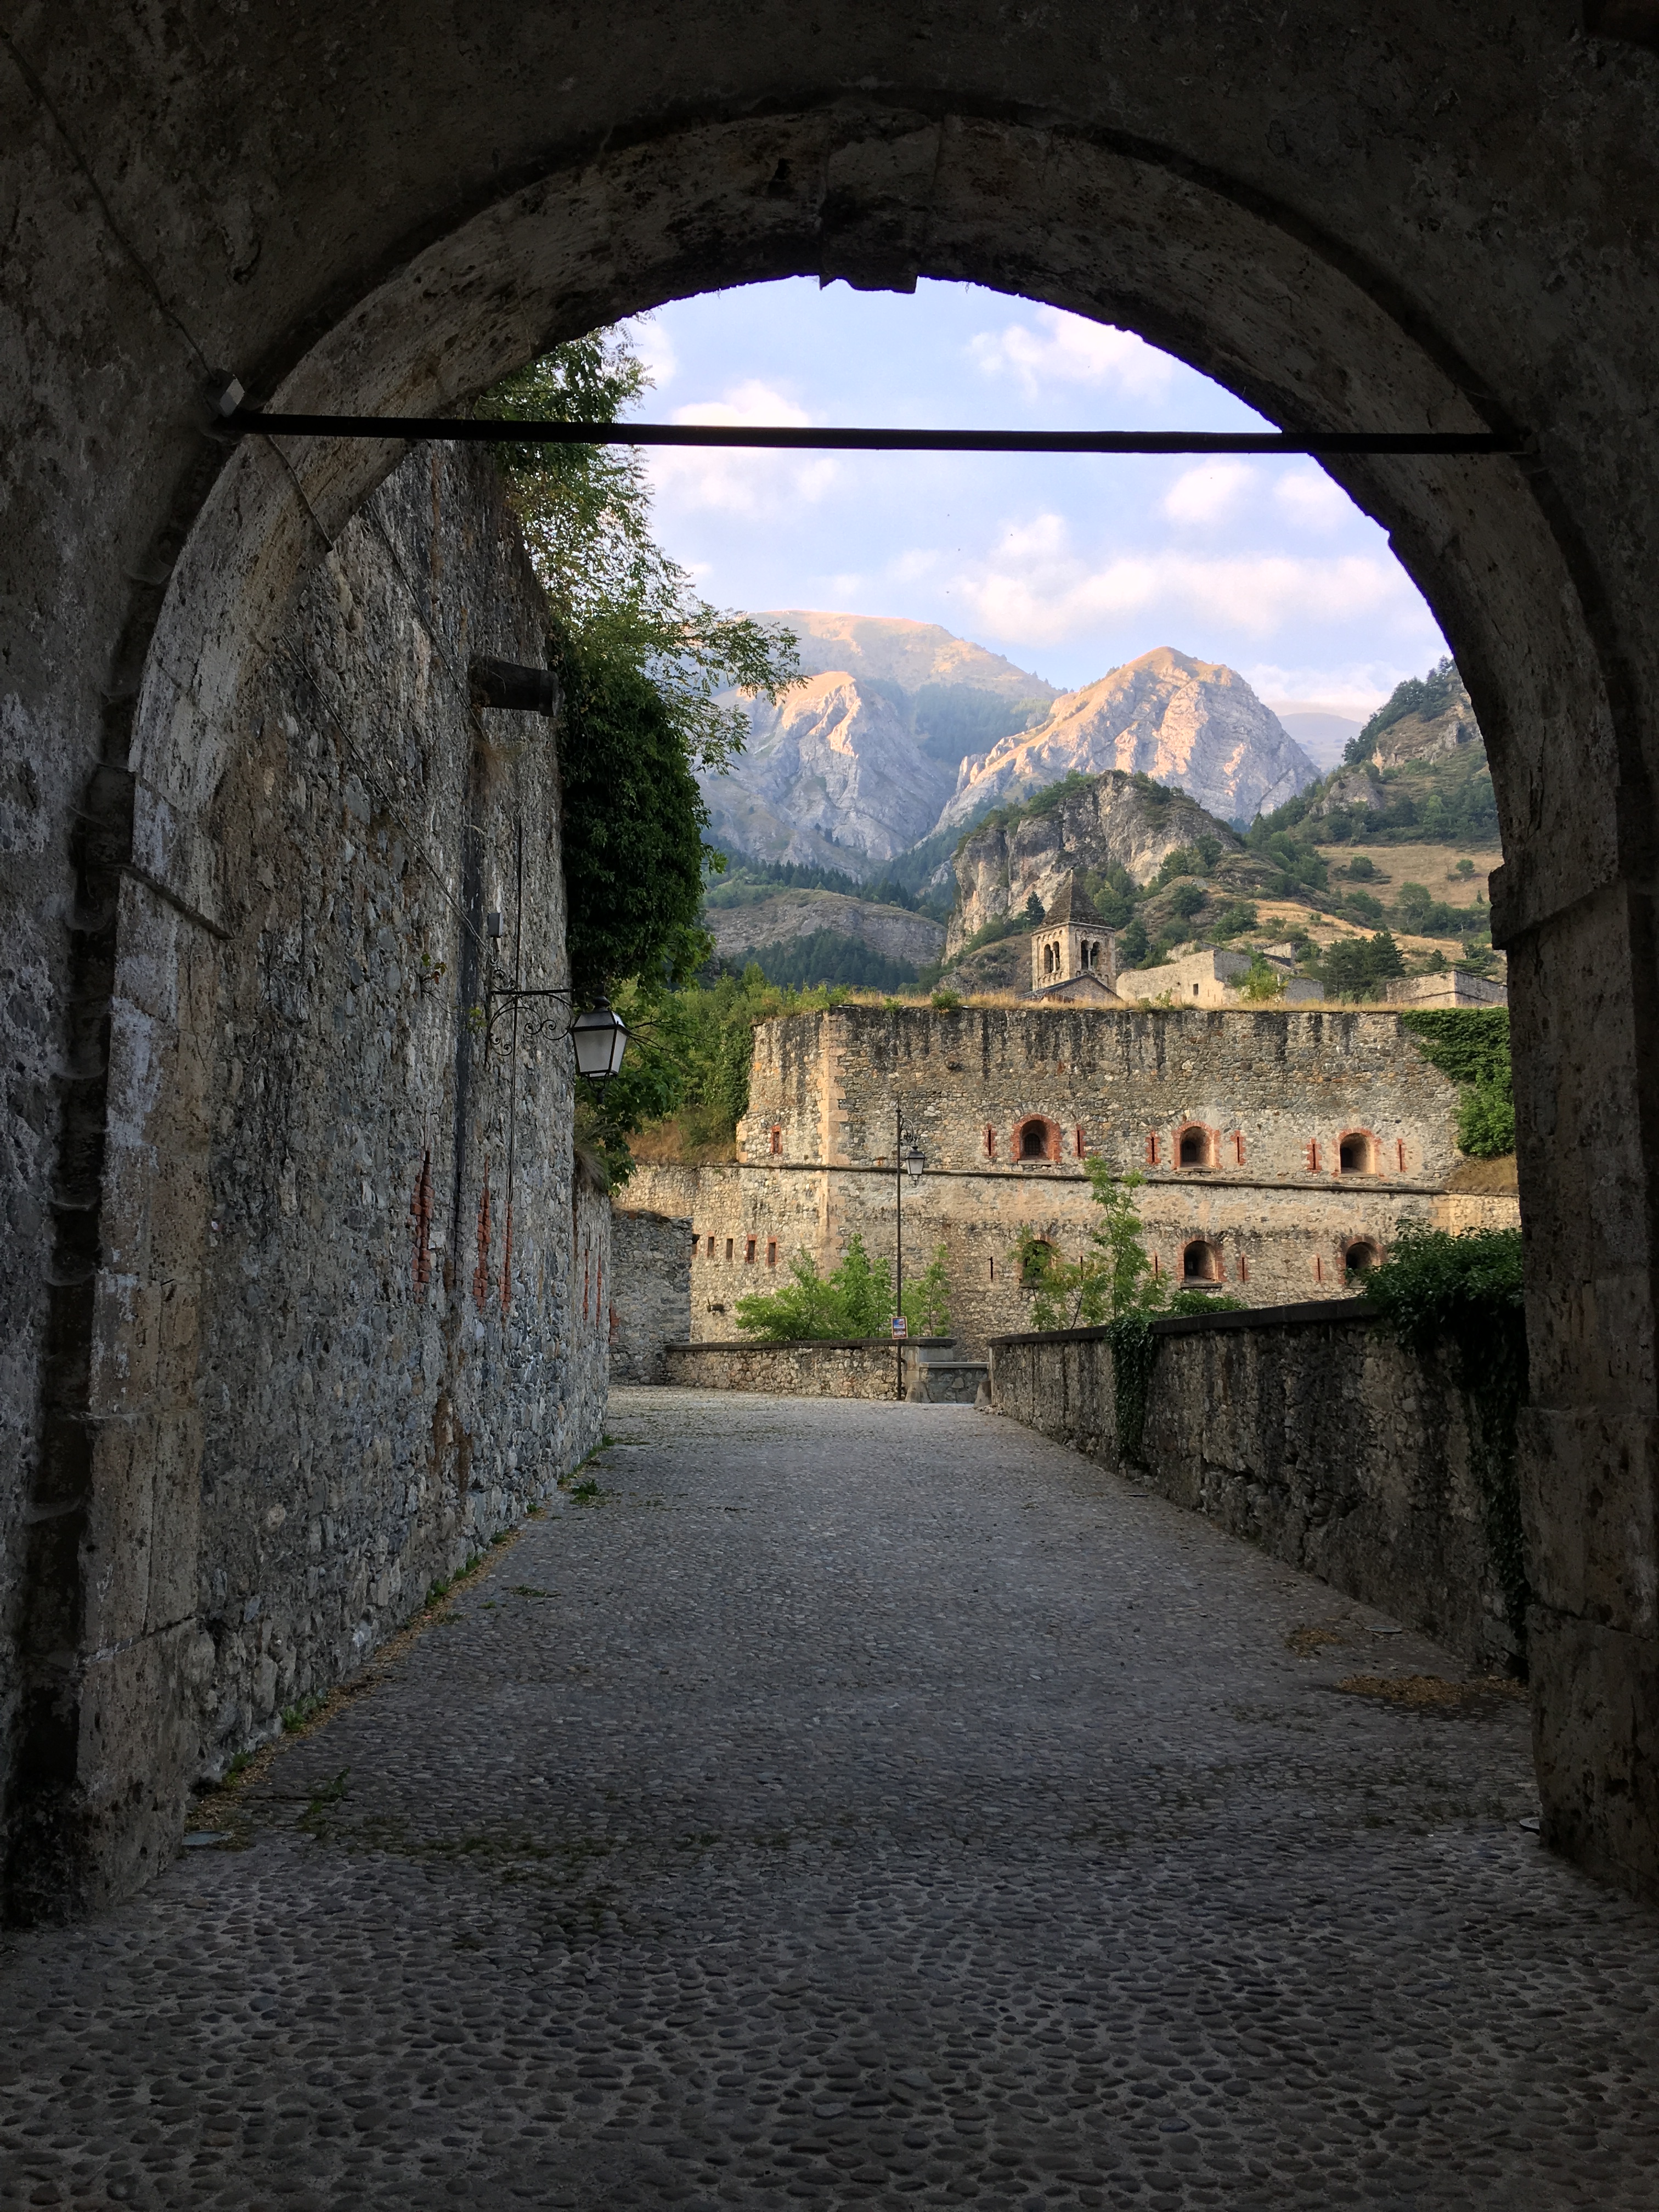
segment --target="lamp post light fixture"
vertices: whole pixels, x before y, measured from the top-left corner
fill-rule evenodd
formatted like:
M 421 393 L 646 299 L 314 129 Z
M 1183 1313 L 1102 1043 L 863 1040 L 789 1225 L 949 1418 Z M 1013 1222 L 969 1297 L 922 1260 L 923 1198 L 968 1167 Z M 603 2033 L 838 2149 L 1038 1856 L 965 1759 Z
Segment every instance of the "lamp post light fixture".
M 594 1007 L 575 1018 L 569 1030 L 578 1072 L 601 1096 L 607 1083 L 620 1072 L 629 1034 L 624 1022 L 602 994 Z

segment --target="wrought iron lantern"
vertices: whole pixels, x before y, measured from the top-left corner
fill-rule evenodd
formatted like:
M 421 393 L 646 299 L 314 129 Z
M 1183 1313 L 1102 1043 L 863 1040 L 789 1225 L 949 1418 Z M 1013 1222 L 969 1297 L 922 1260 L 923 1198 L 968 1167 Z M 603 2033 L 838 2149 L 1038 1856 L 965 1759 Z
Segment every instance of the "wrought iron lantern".
M 593 1008 L 576 1017 L 569 1030 L 578 1071 L 601 1095 L 607 1082 L 620 1072 L 629 1034 L 623 1019 L 602 995 Z
M 925 1169 L 925 1158 L 918 1142 L 914 1138 L 902 1155 L 902 1165 L 913 1185 L 918 1182 Z

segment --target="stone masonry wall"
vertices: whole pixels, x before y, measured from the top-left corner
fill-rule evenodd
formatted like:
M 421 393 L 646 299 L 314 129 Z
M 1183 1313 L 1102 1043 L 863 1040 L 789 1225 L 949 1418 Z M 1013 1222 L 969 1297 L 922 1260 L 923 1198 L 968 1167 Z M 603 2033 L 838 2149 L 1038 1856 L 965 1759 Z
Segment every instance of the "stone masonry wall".
M 906 1278 L 946 1246 L 954 1334 L 975 1355 L 992 1334 L 1026 1328 L 1031 1303 L 1012 1258 L 1026 1225 L 1068 1258 L 1084 1250 L 1097 1213 L 1079 1151 L 1146 1177 L 1139 1202 L 1146 1242 L 1162 1274 L 1176 1278 L 1195 1239 L 1213 1247 L 1223 1285 L 1253 1304 L 1287 1304 L 1342 1291 L 1354 1245 L 1385 1254 L 1404 1218 L 1443 1219 L 1455 1152 L 1455 1087 L 1424 1060 L 1392 1012 L 1154 1011 L 1125 1013 L 1077 1008 L 842 1009 L 760 1024 L 738 1163 L 697 1169 L 641 1166 L 629 1187 L 631 1201 L 692 1218 L 691 1336 L 727 1336 L 738 1298 L 771 1284 L 801 1250 L 833 1267 L 856 1231 L 874 1258 L 891 1267 L 896 1242 L 895 1109 L 922 1144 L 927 1172 L 902 1195 Z M 1340 1171 L 1340 1139 L 1357 1131 L 1370 1136 L 1376 1174 Z M 1177 1139 L 1184 1127 L 1201 1130 L 1214 1166 L 1182 1169 Z M 1035 1122 L 1046 1157 L 1019 1158 L 1019 1132 Z M 1516 1219 L 1512 1199 L 1495 1210 Z
M 431 453 L 405 462 L 319 565 L 275 645 L 213 823 L 240 911 L 220 964 L 211 1084 L 216 1103 L 199 1399 L 203 1432 L 196 1609 L 207 1644 L 203 1763 L 216 1765 L 301 1693 L 340 1678 L 464 1556 L 516 1521 L 590 1447 L 603 1425 L 609 1206 L 573 1175 L 571 1061 L 560 1015 L 482 1012 L 489 983 L 564 984 L 564 904 L 553 725 L 541 717 L 470 710 L 465 678 L 468 651 L 539 665 L 544 658 L 539 593 L 487 458 Z M 489 911 L 505 917 L 499 942 L 483 929 Z
M 76 1510 L 36 1516 L 17 1648 L 23 1685 L 5 1803 L 8 1906 L 22 1917 L 87 1909 L 131 1887 L 166 1859 L 185 1814 L 189 1784 L 276 1727 L 283 1706 L 349 1674 L 441 1577 L 520 1516 L 601 1433 L 605 1407 L 609 1203 L 573 1185 L 572 1067 L 559 1017 L 486 1009 L 490 979 L 561 986 L 566 978 L 558 775 L 552 723 L 469 706 L 468 654 L 543 664 L 541 596 L 488 456 L 430 451 L 411 456 L 306 569 L 228 713 L 222 773 L 192 824 L 146 798 L 142 866 L 123 873 L 112 916 L 107 1091 L 82 1414 L 64 1417 L 58 1454 Z
M 668 1380 L 664 1351 L 670 1343 L 684 1343 L 690 1333 L 690 1218 L 615 1205 L 611 1218 L 612 1269 L 610 1323 L 610 1375 L 613 1381 L 658 1384 Z
M 1118 1450 L 1111 1350 L 1100 1329 L 995 1337 L 990 1346 L 994 1408 L 1125 1473 L 1350 1595 L 1388 1611 L 1453 1648 L 1474 1671 L 1503 1673 L 1517 1650 L 1486 1540 L 1484 1504 L 1472 1466 L 1464 1406 L 1442 1362 L 1405 1352 L 1368 1307 L 1328 1301 L 1283 1310 L 1160 1321 L 1144 1437 L 1133 1465 Z
M 910 1383 L 909 1363 L 901 1388 L 898 1355 L 892 1345 L 877 1339 L 766 1346 L 744 1341 L 696 1343 L 668 1346 L 666 1356 L 667 1381 L 680 1387 L 781 1395 L 842 1397 L 879 1401 L 906 1395 Z

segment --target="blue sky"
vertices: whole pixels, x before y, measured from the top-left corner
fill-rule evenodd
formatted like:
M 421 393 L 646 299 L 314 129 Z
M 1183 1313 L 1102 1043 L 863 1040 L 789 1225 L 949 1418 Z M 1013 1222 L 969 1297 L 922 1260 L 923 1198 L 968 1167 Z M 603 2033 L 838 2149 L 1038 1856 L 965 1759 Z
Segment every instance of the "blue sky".
M 1318 704 L 1362 717 L 1405 675 L 1423 672 L 1445 649 L 1432 616 L 1375 524 L 1310 460 L 777 454 L 680 452 L 651 455 L 659 538 L 718 605 L 753 609 L 790 605 L 935 621 L 1070 689 L 1161 643 L 1234 666 L 1273 704 Z M 912 298 L 795 280 L 675 302 L 630 326 L 656 377 L 640 415 L 689 421 L 1198 429 L 1269 427 L 1224 389 L 1130 334 L 972 286 L 923 283 Z

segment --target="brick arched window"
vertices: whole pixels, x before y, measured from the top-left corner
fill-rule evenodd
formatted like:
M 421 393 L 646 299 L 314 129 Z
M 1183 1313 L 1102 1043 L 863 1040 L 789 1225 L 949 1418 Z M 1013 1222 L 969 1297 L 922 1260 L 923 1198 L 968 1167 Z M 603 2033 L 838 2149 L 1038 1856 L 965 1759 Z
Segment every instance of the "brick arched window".
M 1213 1133 L 1203 1125 L 1189 1124 L 1177 1131 L 1175 1140 L 1176 1164 L 1182 1168 L 1212 1168 L 1217 1164 Z
M 1059 1133 L 1057 1127 L 1044 1117 L 1034 1115 L 1026 1118 L 1017 1126 L 1014 1133 L 1013 1152 L 1016 1159 L 1024 1162 L 1042 1162 L 1057 1159 L 1059 1156 Z
M 1219 1253 L 1213 1244 L 1205 1239 L 1194 1239 L 1183 1247 L 1182 1273 L 1183 1285 L 1201 1285 L 1218 1283 L 1222 1279 L 1222 1268 Z
M 1338 1171 L 1346 1175 L 1376 1175 L 1379 1170 L 1379 1148 L 1373 1134 L 1365 1129 L 1345 1132 L 1338 1140 Z
M 1380 1263 L 1382 1255 L 1376 1243 L 1369 1238 L 1359 1238 L 1347 1244 L 1345 1255 L 1345 1273 L 1350 1280 L 1366 1276 Z

